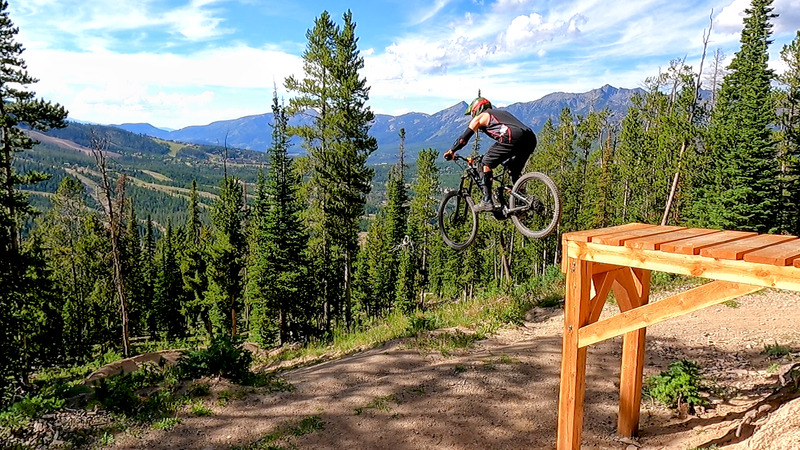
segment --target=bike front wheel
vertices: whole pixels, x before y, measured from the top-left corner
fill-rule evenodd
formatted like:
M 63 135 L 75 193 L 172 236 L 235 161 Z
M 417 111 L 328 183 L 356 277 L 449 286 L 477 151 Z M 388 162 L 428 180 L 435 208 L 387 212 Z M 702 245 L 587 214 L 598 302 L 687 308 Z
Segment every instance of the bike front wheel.
M 477 236 L 478 226 L 478 215 L 473 209 L 473 200 L 466 192 L 459 190 L 447 192 L 440 205 L 437 215 L 438 223 L 444 242 L 450 247 L 456 250 L 462 250 L 469 246 Z
M 533 238 L 543 238 L 554 231 L 561 216 L 561 202 L 559 193 L 553 180 L 543 173 L 531 172 L 523 175 L 514 185 L 511 192 L 509 204 L 511 213 L 511 219 L 516 227 L 523 235 Z

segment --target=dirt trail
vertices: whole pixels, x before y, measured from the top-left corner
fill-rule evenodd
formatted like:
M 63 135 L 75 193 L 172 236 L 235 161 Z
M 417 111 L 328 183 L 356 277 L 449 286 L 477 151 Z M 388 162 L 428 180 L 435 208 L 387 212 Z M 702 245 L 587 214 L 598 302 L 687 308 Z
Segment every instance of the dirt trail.
M 555 447 L 563 309 L 534 309 L 523 326 L 502 331 L 465 352 L 450 356 L 409 348 L 408 341 L 397 341 L 334 361 L 285 372 L 282 376 L 297 389 L 277 394 L 251 394 L 220 407 L 213 395 L 206 402 L 214 415 L 198 418 L 185 411 L 180 424 L 170 431 L 151 430 L 138 437 L 118 436 L 115 448 L 220 449 L 249 444 L 282 427 L 298 425 L 302 419 L 317 415 L 325 427 L 301 436 L 288 435 L 276 445 L 293 445 L 300 449 L 550 449 Z M 719 305 L 648 328 L 645 378 L 660 372 L 676 359 L 687 358 L 697 362 L 717 387 L 715 393 L 728 392 L 732 399 L 712 398 L 713 406 L 697 416 L 680 417 L 659 406 L 643 402 L 639 439 L 629 440 L 616 434 L 620 345 L 619 337 L 589 348 L 583 448 L 620 449 L 687 449 L 708 444 L 737 426 L 744 410 L 774 390 L 778 373 L 766 371 L 775 362 L 762 353 L 765 345 L 777 343 L 793 348 L 796 360 L 800 346 L 800 295 L 775 290 L 738 298 L 738 308 Z M 604 314 L 612 314 L 616 306 L 607 304 Z M 212 386 L 212 394 L 229 386 Z M 792 355 L 777 362 L 788 365 Z

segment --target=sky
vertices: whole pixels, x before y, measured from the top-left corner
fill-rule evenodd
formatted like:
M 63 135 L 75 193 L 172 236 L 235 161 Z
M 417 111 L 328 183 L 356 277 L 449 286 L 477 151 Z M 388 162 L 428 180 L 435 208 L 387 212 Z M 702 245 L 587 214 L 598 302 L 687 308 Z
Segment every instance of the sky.
M 90 0 L 9 0 L 8 14 L 20 30 L 17 39 L 26 49 L 23 55 L 30 74 L 40 80 L 30 88 L 40 97 L 66 106 L 72 119 L 103 124 L 148 123 L 161 128 L 174 129 L 270 112 L 274 88 L 285 102 L 294 94 L 285 90 L 284 81 L 290 74 L 302 78 L 302 56 L 307 44 L 306 33 L 324 10 L 339 24 L 347 9 L 353 13 L 364 75 L 370 88 L 368 105 L 374 113 L 396 115 L 411 112 L 434 113 L 476 96 L 478 89 L 497 106 L 536 100 L 551 92 L 585 92 L 607 84 L 633 89 L 668 67 L 671 60 L 682 59 L 698 70 L 703 48 L 703 35 L 710 29 L 708 55 L 720 49 L 729 61 L 738 50 L 742 21 L 750 0 L 370 0 Z M 800 0 L 774 0 L 773 43 L 770 48 L 770 66 L 781 73 L 780 48 L 794 40 L 800 27 Z

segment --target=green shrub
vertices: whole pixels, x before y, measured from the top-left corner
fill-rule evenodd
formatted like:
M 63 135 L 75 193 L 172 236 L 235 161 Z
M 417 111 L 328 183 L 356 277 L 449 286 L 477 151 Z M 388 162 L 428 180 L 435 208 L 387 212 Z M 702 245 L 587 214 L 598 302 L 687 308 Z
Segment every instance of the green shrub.
M 211 409 L 201 402 L 193 402 L 191 406 L 191 411 L 193 415 L 198 416 L 209 416 L 213 415 L 213 411 Z
M 64 393 L 68 391 L 68 386 L 62 385 L 57 385 L 53 386 L 47 386 L 34 395 L 30 395 L 17 402 L 12 404 L 8 409 L 0 414 L 0 427 L 8 428 L 13 430 L 24 428 L 28 424 L 31 419 L 37 418 L 44 414 L 61 409 L 64 404 Z
M 770 357 L 779 358 L 787 355 L 791 353 L 791 349 L 787 346 L 779 345 L 777 342 L 769 345 L 765 345 L 763 353 Z
M 250 375 L 250 365 L 254 357 L 249 351 L 239 348 L 231 338 L 226 336 L 218 336 L 213 338 L 209 348 L 190 352 L 180 358 L 178 366 L 183 377 L 193 379 L 200 378 L 204 376 L 222 376 L 237 382 L 247 380 Z
M 415 335 L 420 332 L 433 330 L 437 328 L 436 318 L 430 315 L 417 311 L 410 315 L 408 329 L 408 334 Z
M 181 422 L 179 418 L 175 417 L 167 417 L 153 423 L 152 427 L 157 430 L 169 430 Z
M 691 407 L 703 405 L 707 403 L 705 399 L 699 396 L 700 384 L 703 378 L 700 374 L 699 365 L 684 359 L 670 363 L 669 370 L 647 380 L 645 387 L 645 394 L 657 401 L 661 402 L 673 409 L 682 403 L 686 403 Z

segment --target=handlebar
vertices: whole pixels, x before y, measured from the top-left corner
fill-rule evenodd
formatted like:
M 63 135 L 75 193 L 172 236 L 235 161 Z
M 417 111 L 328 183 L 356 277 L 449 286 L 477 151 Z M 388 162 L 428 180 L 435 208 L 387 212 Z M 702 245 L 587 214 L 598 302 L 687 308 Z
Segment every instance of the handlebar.
M 482 157 L 480 154 L 479 156 L 474 158 L 470 157 L 463 157 L 456 153 L 453 153 L 451 158 L 449 159 L 445 157 L 446 160 L 451 161 L 459 161 L 459 160 L 467 162 L 468 164 L 472 164 L 474 160 L 475 161 L 480 161 Z

